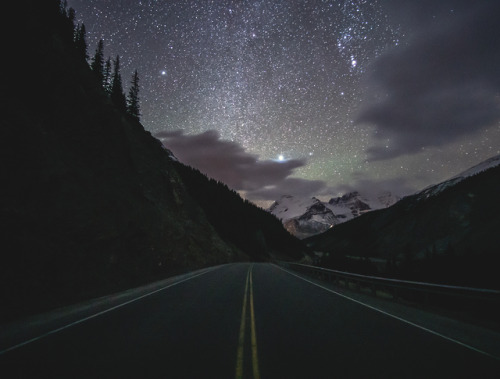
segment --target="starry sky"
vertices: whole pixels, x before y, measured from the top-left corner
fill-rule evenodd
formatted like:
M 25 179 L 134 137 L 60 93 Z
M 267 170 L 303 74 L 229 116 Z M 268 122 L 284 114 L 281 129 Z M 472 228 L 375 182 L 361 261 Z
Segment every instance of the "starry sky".
M 363 193 L 389 190 L 401 197 L 446 179 L 500 152 L 500 34 L 498 1 L 440 0 L 155 0 L 69 0 L 68 5 L 76 10 L 77 20 L 85 23 L 90 57 L 94 53 L 98 40 L 103 38 L 106 57 L 119 55 L 124 83 L 128 83 L 135 68 L 139 71 L 142 120 L 144 127 L 163 142 L 182 161 L 227 184 L 247 198 L 263 205 L 285 194 L 331 197 L 350 190 L 358 190 Z

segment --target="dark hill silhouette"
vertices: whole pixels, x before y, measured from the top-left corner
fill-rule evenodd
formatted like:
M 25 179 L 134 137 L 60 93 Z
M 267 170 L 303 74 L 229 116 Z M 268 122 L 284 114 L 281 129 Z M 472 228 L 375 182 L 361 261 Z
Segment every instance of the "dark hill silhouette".
M 243 201 L 236 192 L 231 190 L 224 184 L 208 178 L 197 170 L 176 162 L 176 168 L 183 180 L 189 193 L 203 209 L 209 221 L 223 239 L 237 246 L 247 254 L 257 260 L 263 261 L 276 258 L 288 260 L 302 258 L 304 246 L 294 237 L 283 227 L 282 222 L 264 210 L 247 201 Z
M 500 288 L 500 279 L 497 266 L 500 242 L 500 203 L 497 198 L 500 191 L 500 165 L 461 181 L 433 196 L 427 197 L 421 194 L 408 196 L 389 208 L 369 213 L 346 223 L 336 226 L 329 231 L 304 241 L 313 249 L 330 253 L 323 261 L 324 266 L 345 270 L 352 270 L 422 281 L 495 288 Z M 364 259 L 354 259 L 352 257 L 370 257 L 379 259 L 378 268 Z
M 16 29 L 6 48 L 9 54 L 4 82 L 0 133 L 2 176 L 0 199 L 2 232 L 0 279 L 1 320 L 5 320 L 148 282 L 181 271 L 232 261 L 268 259 L 273 253 L 300 258 L 302 245 L 276 225 L 275 218 L 245 202 L 229 189 L 211 185 L 205 177 L 172 160 L 159 141 L 146 132 L 135 116 L 126 113 L 122 104 L 115 104 L 85 60 L 81 39 L 76 43 L 71 12 L 60 7 L 59 1 L 22 1 L 22 10 L 13 11 L 9 18 Z M 219 214 L 207 209 L 208 196 L 218 198 L 217 204 L 232 203 L 239 212 L 238 219 L 252 221 L 228 224 L 216 221 L 227 214 L 227 208 Z M 198 187 L 194 190 L 189 188 L 195 181 Z

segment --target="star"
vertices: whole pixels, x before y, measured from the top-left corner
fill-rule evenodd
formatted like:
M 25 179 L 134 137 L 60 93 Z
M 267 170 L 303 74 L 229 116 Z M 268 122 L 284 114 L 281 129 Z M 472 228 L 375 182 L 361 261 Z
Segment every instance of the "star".
M 428 33 L 475 12 L 465 12 L 477 2 L 466 2 L 458 8 L 430 4 L 422 6 L 421 17 L 410 23 L 406 16 L 410 2 L 391 0 L 366 0 L 278 1 L 249 0 L 243 4 L 232 0 L 129 2 L 127 8 L 106 0 L 68 0 L 68 5 L 76 10 L 77 22 L 85 22 L 90 57 L 101 38 L 105 41 L 105 54 L 113 57 L 120 54 L 122 76 L 129 79 L 136 68 L 141 79 L 141 122 L 150 133 L 180 130 L 190 135 L 216 130 L 221 139 L 234 142 L 247 152 L 265 160 L 285 161 L 284 154 L 277 155 L 276 151 L 285 151 L 287 156 L 307 158 L 307 164 L 293 173 L 303 179 L 324 181 L 330 187 L 344 186 L 362 176 L 367 179 L 388 180 L 399 174 L 401 165 L 411 167 L 410 162 L 366 162 L 370 147 L 380 140 L 384 151 L 385 145 L 371 125 L 356 123 L 360 110 L 369 105 L 370 96 L 385 99 L 386 93 L 377 93 L 378 87 L 369 88 L 368 76 L 375 63 L 395 52 L 407 49 L 420 33 Z M 479 162 L 472 160 L 491 156 L 500 144 L 498 124 L 492 123 L 490 130 L 475 144 L 457 140 L 458 145 L 446 152 L 447 156 L 460 155 L 455 161 Z M 422 178 L 444 179 L 457 173 L 452 164 L 443 167 L 434 159 L 426 160 L 433 151 L 429 149 L 422 153 L 419 163 L 414 163 L 415 177 L 410 179 L 414 190 L 432 183 L 424 183 Z M 387 75 L 406 73 L 399 65 Z M 498 67 L 498 63 L 485 60 L 484 67 Z M 427 29 L 422 20 L 436 26 Z M 391 143 L 390 150 L 398 149 L 397 143 Z M 462 3 L 455 0 L 441 0 L 446 3 Z M 440 9 L 449 9 L 442 13 L 435 13 Z M 476 58 L 471 54 L 468 63 Z M 408 161 L 414 157 L 400 158 Z

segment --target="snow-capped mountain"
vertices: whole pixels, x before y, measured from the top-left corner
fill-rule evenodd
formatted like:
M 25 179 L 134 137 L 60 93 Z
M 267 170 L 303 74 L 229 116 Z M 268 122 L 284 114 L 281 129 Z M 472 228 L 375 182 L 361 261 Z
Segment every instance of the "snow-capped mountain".
M 336 216 L 329 207 L 327 203 L 321 201 L 316 198 L 302 199 L 288 195 L 283 196 L 269 208 L 269 212 L 280 218 L 286 229 L 292 234 L 299 238 L 303 238 L 323 232 L 339 222 Z
M 321 201 L 315 197 L 306 199 L 298 198 L 288 195 L 282 196 L 279 200 L 275 201 L 268 211 L 280 219 L 288 231 L 299 238 L 306 238 L 323 232 L 336 225 L 354 218 L 369 211 L 377 209 L 385 208 L 397 202 L 400 199 L 389 192 L 382 193 L 374 198 L 363 197 L 359 192 L 355 191 L 344 195 L 340 197 L 333 198 L 326 202 Z
M 355 191 L 336 198 L 333 198 L 329 200 L 330 209 L 339 217 L 345 221 L 351 219 L 369 211 L 377 209 L 385 208 L 393 204 L 400 199 L 389 192 L 384 192 L 378 195 L 373 198 L 369 198 L 360 194 L 359 192 Z
M 500 157 L 494 157 L 448 180 L 406 197 L 390 207 L 353 220 L 339 227 L 334 227 L 330 230 L 308 239 L 307 244 L 312 250 L 320 252 L 329 252 L 337 258 L 346 257 L 368 258 L 377 267 L 377 271 L 393 277 L 410 275 L 411 279 L 454 285 L 484 288 L 500 288 L 500 277 L 498 273 L 498 246 L 500 246 L 500 203 L 497 199 L 500 187 Z M 330 261 L 337 266 L 339 259 Z
M 306 238 L 323 232 L 336 225 L 352 219 L 370 211 L 389 207 L 401 199 L 389 192 L 385 192 L 373 197 L 364 196 L 355 190 L 340 197 L 332 198 L 326 203 L 316 198 L 299 198 L 287 195 L 283 196 L 272 204 L 268 211 L 280 219 L 288 231 L 299 238 Z M 416 200 L 422 200 L 438 194 L 447 188 L 457 184 L 466 178 L 477 174 L 490 168 L 500 165 L 500 155 L 491 158 L 441 183 L 430 186 L 416 193 Z

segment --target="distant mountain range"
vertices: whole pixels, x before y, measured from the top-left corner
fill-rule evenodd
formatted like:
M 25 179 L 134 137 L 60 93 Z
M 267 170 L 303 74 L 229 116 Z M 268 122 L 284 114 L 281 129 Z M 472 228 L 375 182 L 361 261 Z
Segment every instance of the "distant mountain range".
M 288 195 L 283 196 L 272 204 L 268 211 L 281 220 L 288 231 L 297 237 L 303 239 L 326 231 L 334 226 L 352 219 L 373 210 L 385 208 L 392 205 L 398 201 L 399 197 L 395 196 L 389 192 L 380 193 L 379 195 L 371 198 L 364 196 L 355 191 L 346 194 L 340 197 L 332 198 L 327 202 L 321 201 L 315 197 L 302 199 Z
M 319 200 L 315 197 L 309 198 L 300 198 L 288 195 L 283 196 L 272 204 L 268 211 L 282 221 L 285 228 L 296 237 L 302 239 L 323 233 L 335 226 L 355 218 L 370 211 L 388 208 L 402 199 L 388 191 L 382 192 L 375 196 L 365 196 L 356 191 L 338 197 L 332 198 L 327 202 Z M 447 188 L 456 184 L 471 176 L 475 175 L 492 167 L 500 165 L 500 155 L 486 160 L 447 180 L 438 184 L 429 186 L 413 195 L 421 199 L 427 198 L 438 194 Z
M 405 197 L 390 207 L 367 213 L 348 222 L 338 225 L 323 233 L 304 240 L 311 248 L 324 254 L 322 265 L 326 267 L 426 281 L 500 288 L 500 278 L 497 267 L 500 242 L 500 203 L 497 198 L 500 191 L 500 156 L 495 156 L 470 169 L 443 182 L 425 189 L 413 195 Z

